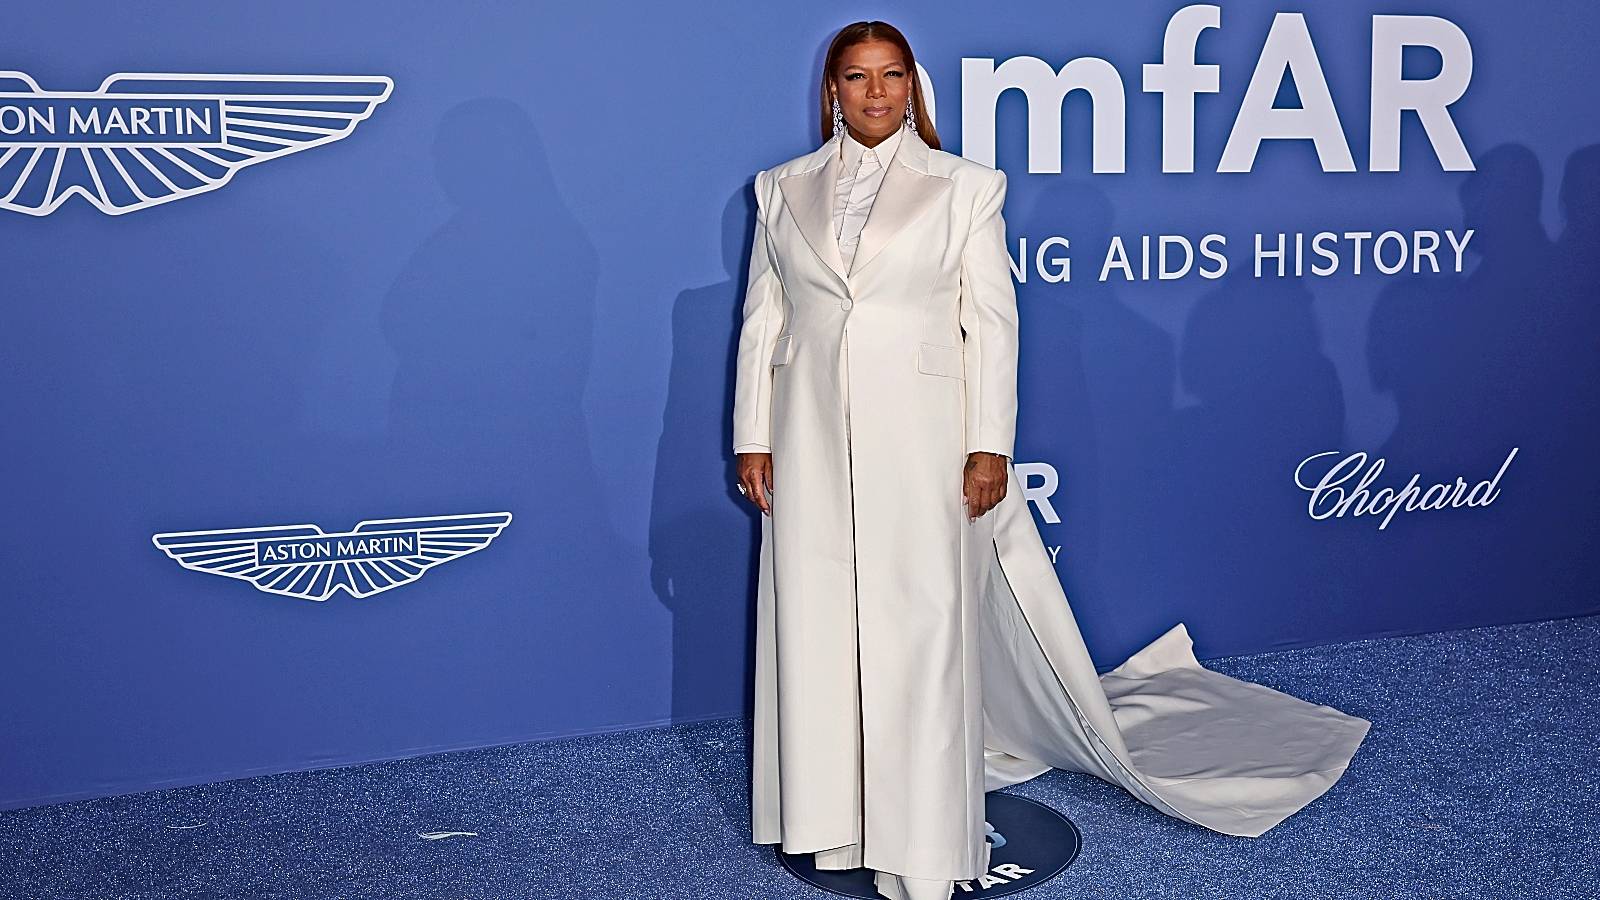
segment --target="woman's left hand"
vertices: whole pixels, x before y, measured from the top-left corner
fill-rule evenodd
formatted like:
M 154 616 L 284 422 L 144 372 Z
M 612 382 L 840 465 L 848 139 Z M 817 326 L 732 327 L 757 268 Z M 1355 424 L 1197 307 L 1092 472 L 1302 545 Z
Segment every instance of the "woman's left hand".
M 1007 492 L 1007 456 L 981 451 L 974 451 L 968 455 L 964 470 L 963 493 L 963 503 L 967 508 L 968 522 L 976 520 L 1000 502 Z

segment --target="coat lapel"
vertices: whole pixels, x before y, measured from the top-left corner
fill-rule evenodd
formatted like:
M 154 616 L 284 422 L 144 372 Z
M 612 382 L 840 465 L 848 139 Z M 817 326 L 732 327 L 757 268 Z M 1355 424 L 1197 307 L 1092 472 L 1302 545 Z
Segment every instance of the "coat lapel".
M 838 151 L 839 140 L 835 137 L 813 152 L 812 164 L 807 170 L 780 178 L 779 185 L 784 201 L 805 239 L 815 253 L 844 284 L 847 276 L 832 228 L 832 197 L 841 164 Z
M 838 152 L 838 139 L 831 139 L 815 152 L 807 170 L 781 178 L 778 183 L 786 205 L 811 249 L 847 287 L 849 277 L 867 265 L 899 232 L 934 205 L 949 187 L 951 179 L 928 172 L 929 148 L 914 130 L 907 130 L 884 178 L 863 228 L 851 269 L 846 271 L 832 227 L 834 192 L 841 165 Z
M 950 187 L 950 178 L 930 174 L 928 170 L 929 148 L 914 129 L 906 131 L 886 173 L 863 228 L 849 274 L 856 274 L 869 264 L 892 239 L 936 203 Z

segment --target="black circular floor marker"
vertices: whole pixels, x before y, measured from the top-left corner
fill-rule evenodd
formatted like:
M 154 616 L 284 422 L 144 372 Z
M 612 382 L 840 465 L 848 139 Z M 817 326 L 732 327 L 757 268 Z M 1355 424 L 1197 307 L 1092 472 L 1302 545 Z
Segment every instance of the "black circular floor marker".
M 980 879 L 956 883 L 953 897 L 980 900 L 1014 894 L 1051 880 L 1073 862 L 1082 847 L 1082 834 L 1074 823 L 1056 810 L 1025 797 L 999 791 L 986 793 L 986 821 L 990 828 L 987 839 L 991 845 L 990 869 Z M 775 852 L 781 864 L 800 879 L 823 890 L 843 896 L 879 900 L 872 869 L 816 870 L 812 852 L 793 854 Z

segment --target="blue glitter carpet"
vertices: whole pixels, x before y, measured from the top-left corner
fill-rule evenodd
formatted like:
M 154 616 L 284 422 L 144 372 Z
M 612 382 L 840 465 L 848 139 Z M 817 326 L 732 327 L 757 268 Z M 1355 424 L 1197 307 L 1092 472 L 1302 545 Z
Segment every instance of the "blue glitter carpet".
M 268 777 L 0 813 L 0 895 L 9 898 L 823 898 L 782 869 L 770 849 L 748 843 L 748 719 L 731 719 Z M 1392 638 L 1204 662 L 1210 668 L 1339 708 L 1375 723 L 1350 769 L 1328 793 L 1258 839 L 1227 837 L 1169 818 L 1090 776 L 1055 771 L 1009 790 L 1063 811 L 1083 832 L 1083 852 L 1060 877 L 1017 896 L 1045 898 L 1592 898 L 1600 896 L 1600 712 L 1600 616 Z

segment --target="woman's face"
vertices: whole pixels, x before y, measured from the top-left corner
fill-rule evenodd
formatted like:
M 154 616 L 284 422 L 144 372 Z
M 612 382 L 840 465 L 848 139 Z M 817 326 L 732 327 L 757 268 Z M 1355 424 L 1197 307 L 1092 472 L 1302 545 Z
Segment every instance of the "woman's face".
M 881 40 L 870 40 L 855 44 L 842 51 L 833 81 L 835 93 L 852 136 L 865 145 L 871 146 L 890 136 L 902 125 L 911 88 L 911 75 L 904 64 L 901 53 L 893 43 Z

